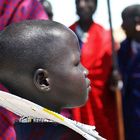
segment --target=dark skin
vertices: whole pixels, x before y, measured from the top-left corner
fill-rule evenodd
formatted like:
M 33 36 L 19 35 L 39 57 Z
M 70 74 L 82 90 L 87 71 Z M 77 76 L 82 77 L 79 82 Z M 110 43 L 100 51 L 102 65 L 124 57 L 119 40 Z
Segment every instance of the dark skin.
M 93 22 L 93 21 L 92 17 L 95 12 L 95 11 L 97 7 L 97 0 L 76 0 L 76 10 L 77 14 L 79 17 L 79 21 L 78 21 L 81 28 L 84 32 L 87 32 L 92 24 Z
M 140 5 L 132 5 L 127 7 L 123 10 L 122 14 L 122 18 L 123 22 L 122 23 L 122 27 L 124 30 L 128 38 L 135 40 L 138 42 L 140 42 L 140 30 L 137 29 L 138 26 L 140 26 Z
M 1 61 L 0 66 L 0 82 L 6 86 L 12 94 L 14 94 L 34 102 L 38 104 L 56 112 L 60 112 L 61 109 L 65 107 L 70 107 L 81 106 L 87 101 L 88 97 L 88 90 L 90 90 L 89 81 L 87 78 L 88 71 L 81 65 L 80 60 L 80 55 L 79 46 L 77 38 L 73 32 L 69 29 L 62 25 L 56 22 L 50 21 L 45 21 L 26 21 L 16 24 L 11 25 L 4 31 L 0 35 L 0 57 Z

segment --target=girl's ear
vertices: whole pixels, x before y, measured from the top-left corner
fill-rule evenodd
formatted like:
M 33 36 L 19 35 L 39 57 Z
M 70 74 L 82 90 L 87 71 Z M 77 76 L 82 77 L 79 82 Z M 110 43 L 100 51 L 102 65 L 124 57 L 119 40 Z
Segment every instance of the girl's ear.
M 34 78 L 33 78 L 35 86 L 40 90 L 43 91 L 49 91 L 50 89 L 50 84 L 47 70 L 41 69 L 37 69 L 34 74 Z

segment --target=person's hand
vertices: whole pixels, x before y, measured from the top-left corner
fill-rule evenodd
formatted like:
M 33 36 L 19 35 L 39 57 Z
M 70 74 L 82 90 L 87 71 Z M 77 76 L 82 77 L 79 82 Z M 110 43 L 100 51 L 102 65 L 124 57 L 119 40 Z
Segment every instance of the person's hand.
M 117 89 L 121 90 L 123 86 L 123 83 L 121 79 L 121 76 L 118 70 L 112 70 L 112 72 L 109 79 L 109 86 L 110 90 L 114 92 L 115 90 L 116 92 L 116 88 Z

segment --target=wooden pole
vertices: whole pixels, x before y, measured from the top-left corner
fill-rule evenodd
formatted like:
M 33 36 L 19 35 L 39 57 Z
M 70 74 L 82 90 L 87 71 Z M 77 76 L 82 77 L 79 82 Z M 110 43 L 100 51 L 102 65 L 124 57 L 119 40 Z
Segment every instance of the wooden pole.
M 118 140 L 125 140 L 124 129 L 123 113 L 122 104 L 122 97 L 121 93 L 120 84 L 122 84 L 122 81 L 120 80 L 118 80 L 115 88 L 115 93 L 116 105 L 117 113 L 118 129 Z M 112 71 L 112 76 L 117 76 L 121 75 L 119 73 L 118 66 L 117 55 L 115 49 L 115 43 L 113 33 L 112 20 L 111 15 L 110 0 L 107 0 L 108 12 L 109 17 L 110 31 L 111 35 L 112 47 L 112 62 L 113 60 L 112 64 L 113 62 Z
M 115 92 L 117 92 L 115 94 L 116 98 L 115 96 L 116 100 L 117 113 L 118 127 L 118 136 L 119 140 L 125 140 L 124 130 L 124 126 L 123 121 L 124 123 L 123 118 L 122 111 L 123 113 L 122 106 L 122 102 L 121 93 L 119 89 L 117 88 Z

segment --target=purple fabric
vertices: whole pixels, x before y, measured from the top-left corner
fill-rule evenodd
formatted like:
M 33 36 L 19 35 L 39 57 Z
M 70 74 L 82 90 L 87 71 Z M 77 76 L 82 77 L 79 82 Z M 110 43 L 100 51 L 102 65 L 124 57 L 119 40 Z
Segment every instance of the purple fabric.
M 14 123 L 18 118 L 18 116 L 17 116 L 11 112 L 7 110 L 4 108 L 0 107 L 0 140 L 16 140 L 16 135 L 14 127 Z M 0 86 L 0 90 L 8 92 L 8 91 L 1 83 Z
M 36 0 L 0 0 L 0 30 L 4 29 L 6 26 L 12 23 L 18 22 L 22 21 L 26 19 L 26 20 L 37 19 L 48 19 L 48 17 L 43 8 L 41 4 Z

